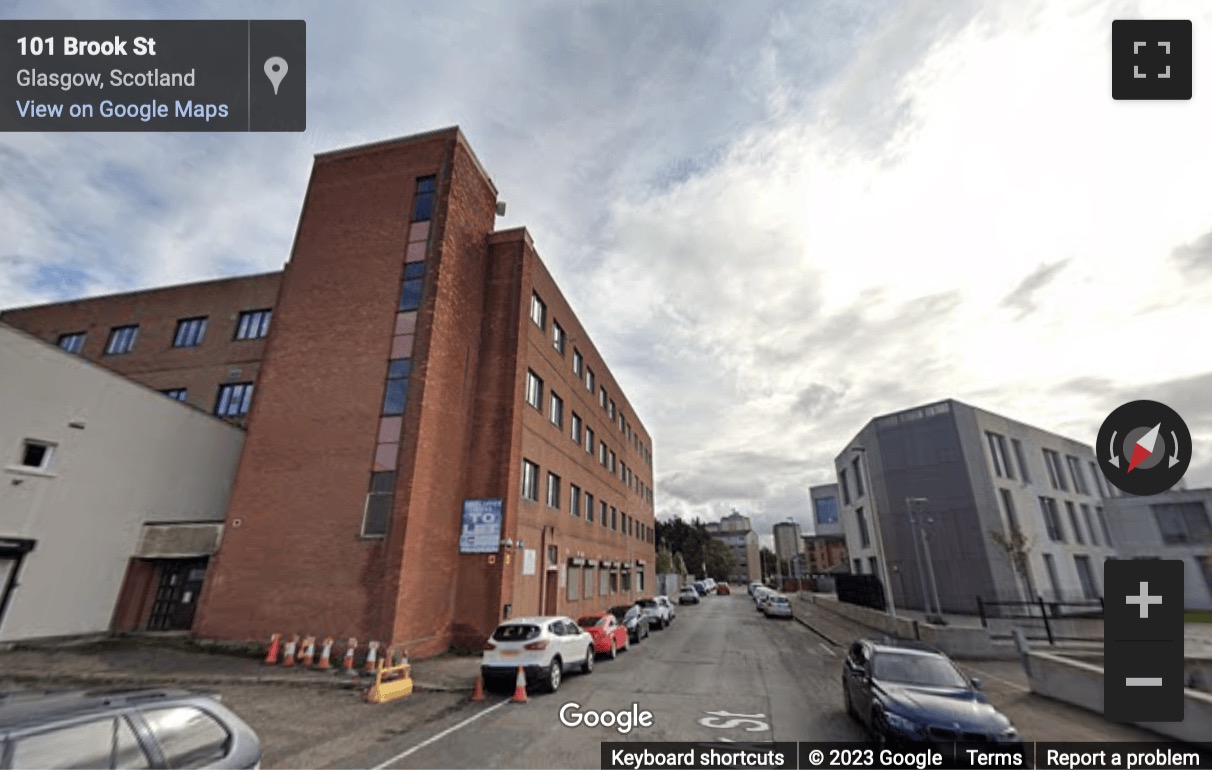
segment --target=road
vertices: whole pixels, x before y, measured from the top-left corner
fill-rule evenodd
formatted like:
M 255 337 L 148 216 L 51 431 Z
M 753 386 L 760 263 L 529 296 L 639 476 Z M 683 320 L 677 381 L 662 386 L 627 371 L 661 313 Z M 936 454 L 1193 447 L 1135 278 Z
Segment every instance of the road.
M 676 622 L 613 660 L 600 660 L 590 676 L 570 675 L 555 695 L 533 693 L 526 704 L 507 703 L 502 695 L 493 695 L 479 708 L 427 726 L 426 735 L 410 735 L 341 761 L 348 767 L 434 768 L 535 767 L 599 768 L 601 741 L 643 740 L 674 741 L 863 740 L 863 732 L 843 713 L 840 686 L 841 649 L 831 646 L 796 621 L 766 619 L 756 611 L 748 595 L 707 596 L 700 605 L 680 607 Z M 653 714 L 654 725 L 622 735 L 613 728 L 566 727 L 559 720 L 560 707 L 575 702 L 584 710 L 611 711 L 629 710 L 634 705 Z

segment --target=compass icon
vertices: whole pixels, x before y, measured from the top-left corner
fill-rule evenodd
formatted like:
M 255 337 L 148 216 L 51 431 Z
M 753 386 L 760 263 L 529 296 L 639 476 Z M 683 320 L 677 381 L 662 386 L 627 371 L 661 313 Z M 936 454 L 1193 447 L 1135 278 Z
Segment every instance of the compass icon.
M 1147 400 L 1138 400 L 1121 405 L 1106 418 L 1098 432 L 1096 450 L 1099 465 L 1108 482 L 1126 493 L 1139 496 L 1157 495 L 1170 489 L 1183 477 L 1190 463 L 1192 442 L 1188 426 L 1172 408 L 1158 402 Z

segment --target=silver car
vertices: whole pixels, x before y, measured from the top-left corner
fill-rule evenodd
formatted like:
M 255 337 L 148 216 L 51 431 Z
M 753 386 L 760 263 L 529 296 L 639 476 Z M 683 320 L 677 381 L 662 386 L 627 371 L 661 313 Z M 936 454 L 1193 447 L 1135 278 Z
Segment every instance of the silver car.
M 79 767 L 170 768 L 259 768 L 262 754 L 260 742 L 254 731 L 231 711 L 221 705 L 217 696 L 166 689 L 141 690 L 26 692 L 5 693 L 0 699 L 0 740 L 4 740 L 3 768 L 75 768 Z
M 771 617 L 792 618 L 793 614 L 790 600 L 785 595 L 779 594 L 770 594 L 765 600 L 762 606 L 762 610 L 767 618 Z

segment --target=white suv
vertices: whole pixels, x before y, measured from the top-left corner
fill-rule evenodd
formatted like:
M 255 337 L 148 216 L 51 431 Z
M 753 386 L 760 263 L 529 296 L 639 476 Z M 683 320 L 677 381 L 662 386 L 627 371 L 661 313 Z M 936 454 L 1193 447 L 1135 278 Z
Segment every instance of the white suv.
M 592 672 L 594 657 L 593 638 L 570 618 L 563 616 L 525 617 L 513 619 L 501 624 L 486 643 L 482 658 L 481 671 L 486 685 L 505 684 L 511 686 L 515 683 L 518 666 L 524 667 L 527 684 L 541 683 L 548 692 L 555 692 L 558 688 L 564 672 L 575 669 L 587 674 Z
M 649 599 L 643 599 L 639 601 L 644 616 L 648 618 L 651 625 L 658 629 L 662 629 L 672 622 L 676 614 L 676 608 L 666 596 L 659 596 Z

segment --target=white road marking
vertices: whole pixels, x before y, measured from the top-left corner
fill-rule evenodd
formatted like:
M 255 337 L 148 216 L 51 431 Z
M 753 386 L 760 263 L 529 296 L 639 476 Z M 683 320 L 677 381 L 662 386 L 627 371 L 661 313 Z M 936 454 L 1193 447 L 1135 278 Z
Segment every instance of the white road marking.
M 372 770 L 383 770 L 398 761 L 456 731 L 495 710 L 511 702 L 508 700 L 504 700 L 475 714 L 468 718 L 442 731 L 420 743 L 375 766 Z
M 832 657 L 836 657 L 836 653 L 828 646 L 823 642 L 818 642 L 818 645 L 827 653 Z

